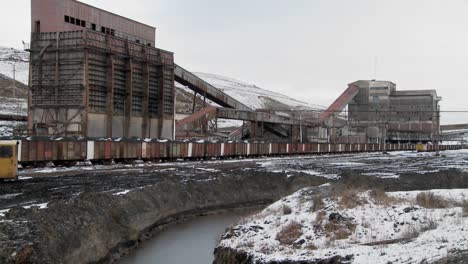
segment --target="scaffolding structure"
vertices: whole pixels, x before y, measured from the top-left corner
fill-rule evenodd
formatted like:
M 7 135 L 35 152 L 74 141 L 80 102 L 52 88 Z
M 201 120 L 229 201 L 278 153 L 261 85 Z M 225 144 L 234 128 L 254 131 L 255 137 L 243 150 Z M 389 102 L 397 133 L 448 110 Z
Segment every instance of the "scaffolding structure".
M 174 64 L 173 53 L 105 33 L 85 29 L 79 31 L 32 33 L 30 51 L 30 73 L 31 93 L 29 99 L 29 132 L 36 135 L 75 135 L 87 137 L 131 137 L 174 138 L 174 100 L 175 96 L 174 79 Z

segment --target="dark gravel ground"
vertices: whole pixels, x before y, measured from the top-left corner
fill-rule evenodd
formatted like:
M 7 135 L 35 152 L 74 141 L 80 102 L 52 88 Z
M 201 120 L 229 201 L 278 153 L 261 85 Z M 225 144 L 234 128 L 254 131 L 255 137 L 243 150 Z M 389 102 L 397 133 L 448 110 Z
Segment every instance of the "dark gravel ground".
M 468 152 L 462 151 L 447 151 L 437 158 L 433 153 L 399 152 L 387 154 L 380 153 L 320 156 L 300 156 L 294 157 L 217 161 L 196 161 L 173 163 L 125 165 L 119 164 L 104 166 L 83 166 L 31 169 L 20 170 L 20 180 L 16 182 L 6 182 L 0 183 L 0 210 L 18 206 L 25 206 L 35 204 L 45 203 L 52 199 L 65 199 L 79 194 L 83 192 L 115 192 L 153 185 L 164 179 L 175 181 L 197 180 L 201 181 L 213 179 L 220 177 L 231 177 L 237 175 L 264 173 L 286 174 L 290 176 L 301 175 L 320 178 L 325 181 L 347 182 L 364 187 L 377 188 L 388 190 L 404 190 L 438 188 L 467 188 L 468 182 L 464 180 L 465 171 L 468 171 Z

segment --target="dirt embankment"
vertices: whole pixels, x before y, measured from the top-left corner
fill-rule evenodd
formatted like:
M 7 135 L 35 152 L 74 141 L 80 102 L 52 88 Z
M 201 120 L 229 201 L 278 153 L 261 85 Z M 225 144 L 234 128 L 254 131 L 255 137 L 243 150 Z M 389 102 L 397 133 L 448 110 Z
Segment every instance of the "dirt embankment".
M 153 185 L 137 188 L 125 194 L 115 195 L 109 192 L 85 192 L 65 198 L 52 200 L 46 209 L 17 207 L 10 209 L 0 223 L 0 263 L 107 263 L 119 258 L 123 254 L 136 247 L 166 224 L 188 217 L 225 208 L 236 208 L 258 204 L 266 204 L 306 186 L 322 184 L 326 180 L 316 177 L 290 177 L 269 173 L 256 173 L 236 176 L 224 177 L 208 180 L 186 180 L 182 181 L 169 178 L 159 181 Z

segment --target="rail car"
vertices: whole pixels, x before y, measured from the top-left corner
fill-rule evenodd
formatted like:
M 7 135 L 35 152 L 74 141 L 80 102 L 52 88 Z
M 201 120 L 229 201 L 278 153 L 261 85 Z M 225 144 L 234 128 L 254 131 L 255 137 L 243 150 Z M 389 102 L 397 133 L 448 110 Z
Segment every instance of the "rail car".
M 13 180 L 17 178 L 18 152 L 18 141 L 0 141 L 0 181 L 7 180 Z
M 150 140 L 143 140 L 139 139 L 131 140 L 114 139 L 36 138 L 29 137 L 16 139 L 18 143 L 18 162 L 24 166 L 42 166 L 49 162 L 53 162 L 57 165 L 72 165 L 77 162 L 88 161 L 95 163 L 105 163 L 113 161 L 120 162 L 130 162 L 135 160 L 156 161 L 215 159 L 273 156 L 348 153 L 393 151 L 402 150 L 416 150 L 418 145 L 412 144 L 342 144 L 320 143 L 295 143 L 273 142 L 236 142 L 228 141 L 224 142 L 202 141 Z M 443 150 L 461 149 L 462 145 L 440 145 L 438 149 Z M 425 145 L 425 151 L 433 151 L 437 148 L 432 145 Z

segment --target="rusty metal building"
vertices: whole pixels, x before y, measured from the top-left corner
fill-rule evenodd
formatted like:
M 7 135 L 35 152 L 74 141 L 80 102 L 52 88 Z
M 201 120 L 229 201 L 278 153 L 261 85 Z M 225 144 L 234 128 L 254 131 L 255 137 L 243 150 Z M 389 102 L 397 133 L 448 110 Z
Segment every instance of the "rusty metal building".
M 436 133 L 439 131 L 438 103 L 441 99 L 435 90 L 396 90 L 396 86 L 393 82 L 385 81 L 368 80 L 353 82 L 350 86 L 358 87 L 357 93 L 349 103 L 348 108 L 349 116 L 348 118 L 350 127 L 358 129 L 359 132 L 366 134 L 369 142 L 389 141 L 398 142 L 425 142 L 435 140 Z
M 76 135 L 88 137 L 133 137 L 174 138 L 174 100 L 175 96 L 174 79 L 174 64 L 173 53 L 155 48 L 155 28 L 73 0 L 31 0 L 32 14 L 32 29 L 30 51 L 30 76 L 31 92 L 29 100 L 29 129 L 32 134 L 55 135 Z

